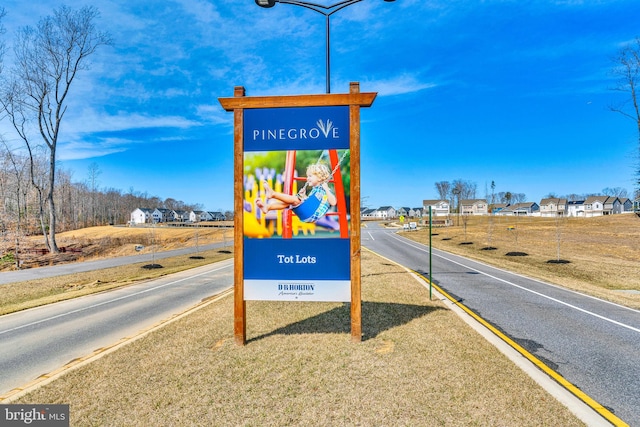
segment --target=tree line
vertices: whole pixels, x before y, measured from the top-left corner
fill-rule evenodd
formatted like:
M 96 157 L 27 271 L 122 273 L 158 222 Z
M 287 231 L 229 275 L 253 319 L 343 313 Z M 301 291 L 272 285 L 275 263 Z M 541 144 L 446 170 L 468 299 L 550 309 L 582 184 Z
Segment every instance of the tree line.
M 477 184 L 467 180 L 458 179 L 451 181 L 441 181 L 434 183 L 439 199 L 448 201 L 454 209 L 459 212 L 460 200 L 468 200 L 477 199 Z M 513 192 L 509 191 L 495 192 L 495 182 L 491 181 L 491 191 L 489 194 L 489 188 L 485 189 L 485 200 L 492 205 L 498 203 L 510 204 L 526 202 L 526 194 Z
M 439 181 L 434 184 L 439 199 L 448 201 L 454 211 L 459 212 L 460 204 L 460 200 L 468 200 L 477 199 L 477 184 L 467 180 L 457 179 L 452 181 Z M 520 193 L 508 191 L 495 192 L 496 185 L 495 181 L 491 181 L 490 187 L 485 188 L 485 194 L 482 198 L 487 201 L 490 206 L 497 204 L 514 204 L 527 202 L 525 193 Z M 558 195 L 552 191 L 543 197 L 546 198 L 556 198 L 565 199 L 568 201 L 576 201 L 585 200 L 591 196 L 599 196 L 601 195 L 624 198 L 629 198 L 630 196 L 627 190 L 621 187 L 606 187 L 599 193 L 593 193 L 581 194 L 573 193 L 566 195 Z M 636 191 L 634 197 L 640 197 L 640 191 Z
M 57 233 L 91 226 L 123 224 L 130 220 L 131 212 L 140 207 L 159 208 L 189 211 L 203 209 L 199 204 L 190 204 L 171 198 L 163 199 L 130 188 L 127 192 L 114 188 L 99 188 L 99 167 L 94 163 L 89 166 L 89 179 L 84 182 L 73 182 L 72 172 L 60 168 L 56 170 L 56 190 L 54 194 L 54 201 Z M 11 151 L 5 145 L 0 145 L 0 225 L 0 257 L 9 252 L 13 254 L 10 260 L 17 262 L 17 253 L 26 249 L 26 237 L 43 233 L 40 214 L 40 196 L 37 189 L 31 182 L 30 174 L 33 173 L 36 179 L 45 175 L 43 170 L 46 166 L 46 159 L 41 156 L 30 157 Z M 44 232 L 48 233 L 49 229 L 45 228 Z

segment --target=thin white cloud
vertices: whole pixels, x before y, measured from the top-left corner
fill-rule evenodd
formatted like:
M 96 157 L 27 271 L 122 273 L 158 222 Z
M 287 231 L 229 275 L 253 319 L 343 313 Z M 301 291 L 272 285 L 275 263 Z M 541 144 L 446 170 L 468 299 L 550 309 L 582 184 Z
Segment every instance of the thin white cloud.
M 130 147 L 133 141 L 124 139 L 114 138 L 108 138 L 101 141 L 99 144 L 95 143 L 89 143 L 81 141 L 75 141 L 67 143 L 61 145 L 57 157 L 60 161 L 73 160 L 78 160 L 90 158 L 100 157 L 121 152 L 127 151 Z
M 378 92 L 379 96 L 389 96 L 400 95 L 418 92 L 436 87 L 438 86 L 438 84 L 431 82 L 421 80 L 414 75 L 408 74 L 402 74 L 386 79 L 377 79 L 365 80 L 361 82 L 361 88 L 366 88 L 366 91 Z
M 154 116 L 137 113 L 131 113 L 123 111 L 113 114 L 107 114 L 103 112 L 99 112 L 91 108 L 87 108 L 73 118 L 69 116 L 69 121 L 64 126 L 74 133 L 83 133 L 112 132 L 136 129 L 163 128 L 173 128 L 186 129 L 201 125 L 201 123 L 181 116 Z
M 213 3 L 202 0 L 176 0 L 177 3 L 181 5 L 185 12 L 194 18 L 198 22 L 202 24 L 208 25 L 220 20 L 220 15 L 217 11 Z

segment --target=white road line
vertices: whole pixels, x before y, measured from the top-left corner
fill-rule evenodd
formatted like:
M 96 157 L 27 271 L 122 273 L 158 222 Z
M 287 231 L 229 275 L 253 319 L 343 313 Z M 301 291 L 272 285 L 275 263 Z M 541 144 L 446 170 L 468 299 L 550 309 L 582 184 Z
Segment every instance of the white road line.
M 521 286 L 514 283 L 497 277 L 477 269 L 471 267 L 438 254 L 432 254 L 438 257 L 463 267 L 479 273 L 504 283 L 523 290 L 553 301 L 592 316 L 639 333 L 640 333 L 640 329 L 617 321 L 565 302 Z M 577 294 L 595 299 L 599 301 L 611 304 L 621 308 L 625 308 L 632 311 L 638 311 L 633 309 L 594 297 L 571 291 Z M 402 241 L 409 246 L 427 252 L 427 250 L 421 247 L 410 244 L 404 239 L 394 236 L 398 240 Z M 537 281 L 540 283 L 545 284 L 544 282 Z
M 170 286 L 186 280 L 195 278 L 230 267 L 232 264 L 217 268 L 213 270 L 209 270 L 202 273 L 177 280 L 160 285 L 137 292 L 119 297 L 74 310 L 46 318 L 26 324 L 2 331 L 0 331 L 0 335 L 22 329 L 35 325 L 59 318 L 94 308 L 104 305 L 136 296 Z

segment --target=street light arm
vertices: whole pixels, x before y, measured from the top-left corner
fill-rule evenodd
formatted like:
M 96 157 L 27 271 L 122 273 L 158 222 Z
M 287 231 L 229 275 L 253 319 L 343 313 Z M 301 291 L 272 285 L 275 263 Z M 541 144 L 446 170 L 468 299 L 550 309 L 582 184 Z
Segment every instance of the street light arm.
M 289 4 L 303 7 L 317 12 L 327 16 L 332 14 L 348 6 L 363 1 L 361 0 L 343 0 L 335 3 L 329 6 L 311 2 L 296 0 L 255 0 L 255 3 L 259 6 L 265 8 L 272 8 L 276 3 Z M 393 2 L 396 0 L 383 0 L 386 2 Z
M 328 6 L 316 3 L 296 0 L 255 0 L 259 6 L 267 8 L 273 7 L 275 3 L 288 4 L 299 6 L 312 10 L 326 16 L 328 16 L 348 6 L 363 1 L 361 0 L 344 0 Z M 384 0 L 389 1 L 391 0 Z

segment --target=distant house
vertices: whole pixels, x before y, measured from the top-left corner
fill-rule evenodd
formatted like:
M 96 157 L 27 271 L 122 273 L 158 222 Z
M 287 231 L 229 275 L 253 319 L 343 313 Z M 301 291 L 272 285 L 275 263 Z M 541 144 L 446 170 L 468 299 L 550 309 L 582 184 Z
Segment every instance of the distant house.
M 143 224 L 147 223 L 151 221 L 153 210 L 146 208 L 137 208 L 131 213 L 130 218 L 130 224 Z
M 412 213 L 410 216 L 416 218 L 422 218 L 423 216 L 423 208 L 421 207 L 417 207 L 419 208 L 413 208 L 411 209 Z
M 196 222 L 207 221 L 211 219 L 211 218 L 208 212 L 199 210 L 197 211 L 193 211 L 189 212 L 189 218 L 188 220 L 192 222 Z
M 366 208 L 361 211 L 361 218 L 366 219 L 375 218 L 375 213 L 377 209 L 370 208 Z
M 164 222 L 168 222 L 173 221 L 173 211 L 169 209 L 163 208 L 156 208 L 152 213 L 153 220 L 155 223 Z
M 209 211 L 208 213 L 211 221 L 224 221 L 226 220 L 226 216 L 221 212 L 215 211 Z
M 623 208 L 621 200 L 617 197 L 613 196 L 610 196 L 605 199 L 603 207 L 603 214 L 605 215 L 618 214 L 622 213 Z
M 411 209 L 407 207 L 401 207 L 396 210 L 396 215 L 398 218 L 402 217 L 407 218 L 411 217 L 410 210 L 411 212 Z
M 428 216 L 429 211 L 429 207 L 431 207 L 432 216 L 448 216 L 450 213 L 450 205 L 448 201 L 444 200 L 423 200 L 423 216 Z
M 609 197 L 605 196 L 591 196 L 586 199 L 584 203 L 585 215 L 587 217 L 591 217 L 600 216 L 604 215 L 604 202 Z
M 640 213 L 640 198 L 638 198 L 633 201 L 633 211 L 637 213 Z
M 622 207 L 622 213 L 628 213 L 633 212 L 633 203 L 630 199 L 626 198 L 620 198 L 620 200 Z
M 503 209 L 495 215 L 508 216 L 531 216 L 539 214 L 539 205 L 534 202 L 524 202 L 511 205 Z
M 491 213 L 495 215 L 496 214 L 508 206 L 508 204 L 500 203 L 495 204 L 491 205 Z
M 375 211 L 374 216 L 375 218 L 384 219 L 396 218 L 397 216 L 397 212 L 394 207 L 388 206 L 384 206 L 379 208 Z
M 580 200 L 576 201 L 568 201 L 567 204 L 567 215 L 571 217 L 584 217 L 585 213 L 584 200 Z
M 545 217 L 549 217 L 566 216 L 568 212 L 567 211 L 567 200 L 562 198 L 546 198 L 541 200 L 539 207 L 540 207 L 540 216 Z
M 466 200 L 460 200 L 460 213 L 463 215 L 488 215 L 488 205 L 486 200 L 480 199 L 468 199 Z
M 174 219 L 174 221 L 181 221 L 179 222 L 188 221 L 189 219 L 190 213 L 186 211 L 182 210 L 173 210 L 172 212 Z

